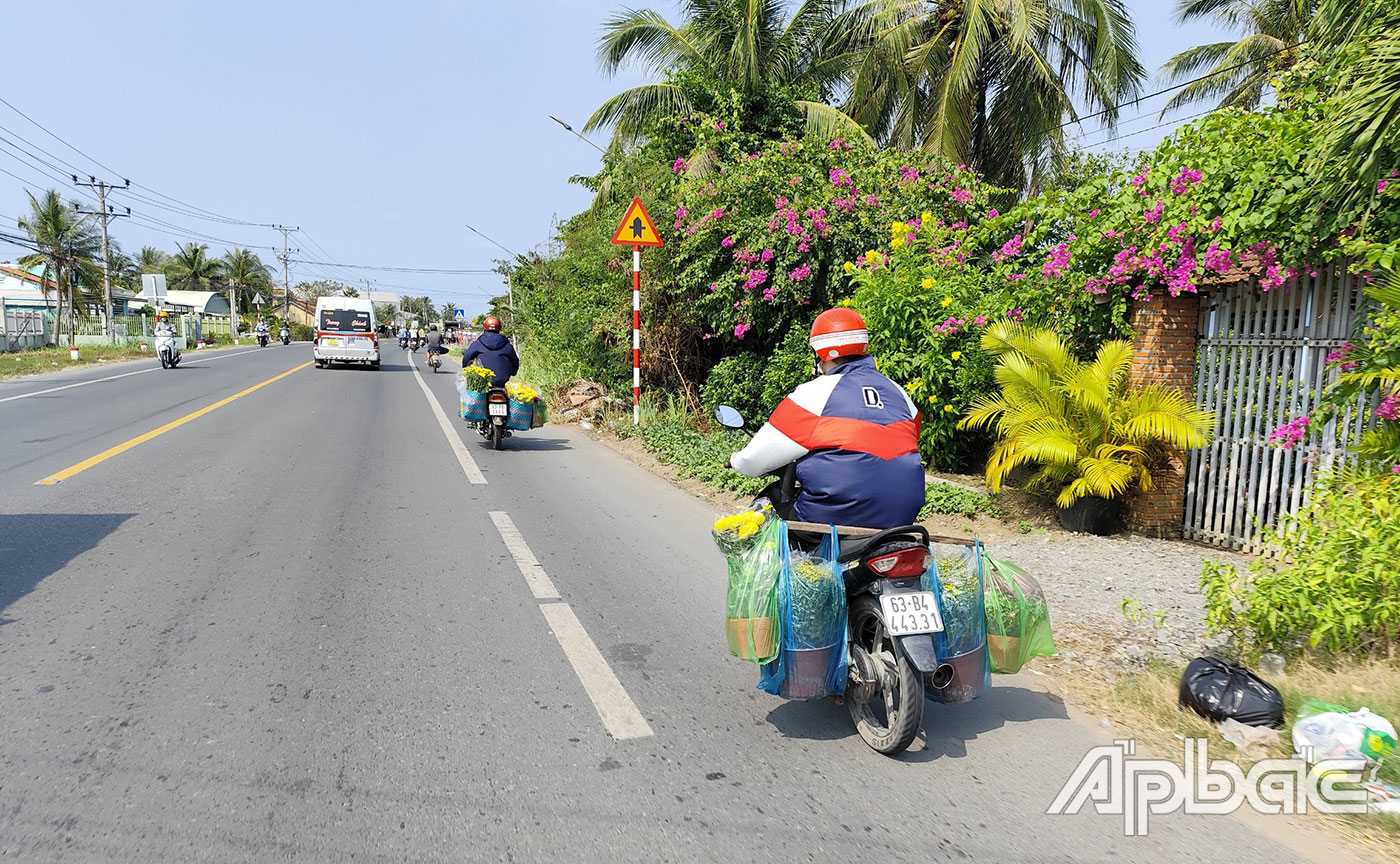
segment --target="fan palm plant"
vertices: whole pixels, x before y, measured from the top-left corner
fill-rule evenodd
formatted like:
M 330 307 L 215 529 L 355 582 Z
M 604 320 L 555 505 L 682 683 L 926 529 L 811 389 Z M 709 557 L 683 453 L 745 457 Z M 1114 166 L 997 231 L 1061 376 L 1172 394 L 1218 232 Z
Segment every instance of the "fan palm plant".
M 1034 170 L 1049 153 L 1064 149 L 1063 127 L 1089 110 L 1110 126 L 1117 120 L 1118 105 L 1136 96 L 1147 75 L 1136 56 L 1135 29 L 1123 0 L 868 0 L 841 20 L 851 31 L 844 42 L 860 54 L 849 78 L 846 112 L 883 142 L 902 148 L 923 148 L 969 165 L 998 185 L 1021 189 L 1032 183 Z
M 1218 100 L 1218 107 L 1237 107 L 1252 110 L 1260 104 L 1265 88 L 1279 71 L 1289 68 L 1297 59 L 1296 47 L 1302 42 L 1317 11 L 1318 0 L 1178 0 L 1175 19 L 1182 24 L 1204 19 L 1213 21 L 1227 30 L 1242 34 L 1238 40 L 1216 42 L 1195 46 L 1175 55 L 1163 66 L 1163 71 L 1173 83 L 1200 78 L 1177 93 L 1162 110 L 1162 115 L 1197 102 Z
M 999 437 L 986 467 L 987 488 L 998 492 L 1010 472 L 1022 463 L 1040 466 L 1030 482 L 1030 488 L 1057 491 L 1056 506 L 1067 509 L 1084 497 L 1115 499 L 1134 487 L 1153 488 L 1150 467 L 1170 450 L 1204 446 L 1210 440 L 1215 418 L 1180 391 L 1156 384 L 1134 389 L 1128 380 L 1134 354 L 1130 343 L 1115 340 L 1103 343 L 1091 363 L 1076 359 L 1065 340 L 1051 330 L 1028 328 L 1014 322 L 998 322 L 983 334 L 982 347 L 997 360 L 994 375 L 1001 393 L 977 398 L 959 424 L 963 429 L 995 427 Z
M 272 288 L 271 268 L 263 263 L 258 255 L 249 249 L 239 248 L 227 252 L 222 260 L 222 279 L 229 288 L 231 295 L 240 290 L 258 291 Z M 237 312 L 237 306 L 233 305 L 235 297 L 231 296 L 231 305 Z
M 163 251 L 149 246 L 144 246 L 138 252 L 135 259 L 135 264 L 141 274 L 156 274 L 163 273 L 168 257 Z
M 68 286 L 70 345 L 74 326 L 74 283 L 88 295 L 99 289 L 100 277 L 95 261 L 101 255 L 101 235 L 90 216 L 80 215 L 74 207 L 63 202 L 58 192 L 49 189 L 40 199 L 29 193 L 30 215 L 17 219 L 17 227 L 28 234 L 39 251 L 19 258 L 17 262 L 26 267 L 42 266 L 41 287 L 47 302 L 52 286 Z M 63 319 L 63 295 L 60 289 L 54 320 L 53 343 L 58 343 L 60 323 Z
M 682 24 L 674 24 L 653 9 L 625 9 L 606 20 L 598 49 L 598 62 L 609 75 L 631 63 L 659 76 L 691 69 L 750 98 L 770 86 L 791 87 L 817 94 L 819 99 L 797 99 L 797 106 L 814 132 L 864 136 L 863 130 L 850 118 L 822 100 L 841 87 L 850 58 L 834 35 L 850 28 L 840 24 L 845 0 L 806 0 L 788 17 L 788 3 L 783 0 L 681 0 Z M 643 136 L 665 117 L 681 115 L 695 109 L 684 87 L 672 80 L 633 87 L 608 99 L 589 117 L 584 132 L 613 127 L 615 142 L 624 143 Z

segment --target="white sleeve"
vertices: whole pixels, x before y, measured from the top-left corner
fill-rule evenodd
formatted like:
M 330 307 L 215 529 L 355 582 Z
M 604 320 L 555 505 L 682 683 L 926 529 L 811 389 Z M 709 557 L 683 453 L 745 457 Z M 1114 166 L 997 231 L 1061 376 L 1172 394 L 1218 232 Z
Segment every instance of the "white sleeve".
M 736 471 L 747 476 L 756 477 L 769 473 L 807 455 L 811 451 L 806 446 L 796 441 L 769 422 L 764 425 L 744 449 L 732 457 L 731 464 Z M 841 378 L 837 375 L 825 375 L 800 385 L 788 399 L 804 410 L 819 416 L 823 413 L 826 403 Z
M 731 462 L 735 471 L 746 476 L 758 477 L 773 471 L 806 455 L 810 451 L 775 428 L 770 423 L 766 423 L 743 450 L 733 455 Z

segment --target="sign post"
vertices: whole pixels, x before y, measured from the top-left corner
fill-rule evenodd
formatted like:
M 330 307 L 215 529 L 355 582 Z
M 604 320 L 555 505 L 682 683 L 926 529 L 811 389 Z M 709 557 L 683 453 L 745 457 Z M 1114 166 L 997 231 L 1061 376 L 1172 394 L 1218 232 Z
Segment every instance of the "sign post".
M 664 245 L 652 221 L 639 198 L 634 198 L 611 242 L 616 245 L 631 245 L 633 249 L 633 385 L 634 425 L 640 425 L 640 294 L 641 250 L 643 246 L 660 247 Z

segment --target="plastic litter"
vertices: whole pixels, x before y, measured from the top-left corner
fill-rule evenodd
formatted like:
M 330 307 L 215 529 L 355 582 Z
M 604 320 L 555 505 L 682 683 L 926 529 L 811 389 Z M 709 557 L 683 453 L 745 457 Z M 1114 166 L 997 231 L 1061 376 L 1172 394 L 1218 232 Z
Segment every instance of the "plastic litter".
M 1311 760 L 1364 758 L 1371 764 L 1395 754 L 1397 743 L 1395 727 L 1390 721 L 1364 707 L 1352 712 L 1344 707 L 1317 700 L 1308 700 L 1299 708 L 1298 717 L 1292 728 L 1292 738 L 1296 754 L 1303 755 L 1311 748 Z
M 1232 717 L 1218 724 L 1217 728 L 1223 738 L 1232 744 L 1244 755 L 1251 758 L 1262 756 L 1269 747 L 1280 743 L 1282 737 L 1278 729 L 1267 727 L 1245 725 Z
M 1043 591 L 1037 582 L 1019 566 L 997 560 L 983 553 L 985 580 L 985 612 L 988 650 L 992 672 L 1006 674 L 1018 672 L 1031 658 L 1038 656 L 1055 656 L 1057 652 L 1052 635 L 1047 603 Z
M 1188 708 L 1216 723 L 1232 718 L 1244 725 L 1278 727 L 1283 725 L 1283 700 L 1278 690 L 1245 667 L 1214 657 L 1201 657 L 1190 661 L 1180 683 L 1178 708 Z

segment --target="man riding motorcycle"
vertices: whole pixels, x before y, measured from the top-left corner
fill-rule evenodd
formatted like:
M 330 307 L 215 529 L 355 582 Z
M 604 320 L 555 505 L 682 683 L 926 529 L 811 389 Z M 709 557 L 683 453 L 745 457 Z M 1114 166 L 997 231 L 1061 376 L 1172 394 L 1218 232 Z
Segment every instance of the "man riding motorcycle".
M 778 408 L 745 448 L 732 456 L 728 463 L 740 474 L 758 478 L 794 462 L 802 489 L 793 502 L 773 502 L 781 516 L 799 521 L 883 529 L 912 524 L 924 502 L 924 475 L 918 447 L 921 416 L 903 389 L 878 371 L 867 351 L 868 335 L 863 318 L 852 309 L 838 307 L 822 313 L 813 324 L 809 343 L 817 354 L 820 376 L 799 386 Z
M 269 336 L 269 329 L 268 325 L 264 319 L 260 317 L 257 320 L 254 330 L 255 337 L 262 340 Z
M 435 354 L 447 354 L 449 350 L 444 344 L 443 338 L 442 334 L 438 331 L 437 325 L 434 324 L 430 326 L 426 339 L 427 349 L 425 353 L 425 365 L 431 365 L 431 356 Z
M 513 346 L 508 339 L 501 334 L 501 320 L 495 316 L 487 316 L 483 323 L 483 334 L 474 341 L 462 354 L 463 368 L 469 367 L 475 362 L 494 373 L 493 387 L 503 387 L 510 377 L 518 373 L 520 362 Z

